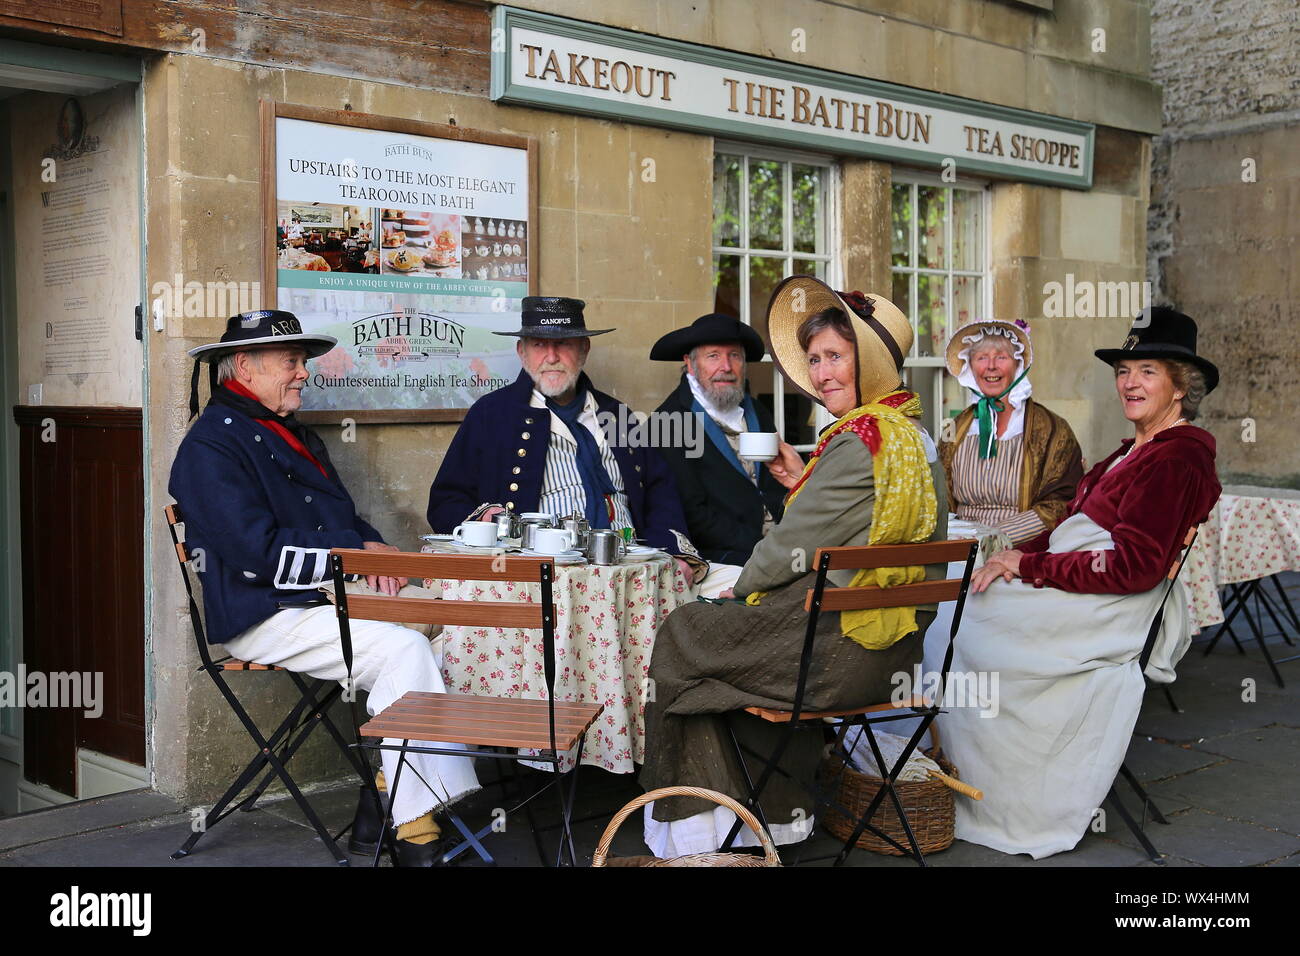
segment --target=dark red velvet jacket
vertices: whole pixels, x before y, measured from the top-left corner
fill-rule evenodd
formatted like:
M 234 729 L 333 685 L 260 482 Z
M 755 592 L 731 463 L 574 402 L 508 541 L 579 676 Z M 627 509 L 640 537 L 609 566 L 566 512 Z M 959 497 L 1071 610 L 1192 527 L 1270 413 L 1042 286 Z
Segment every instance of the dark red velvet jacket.
M 1047 553 L 1048 533 L 1027 544 L 1020 562 L 1021 579 L 1038 587 L 1048 586 L 1075 593 L 1139 593 L 1152 589 L 1165 577 L 1181 549 L 1188 527 L 1203 522 L 1220 496 L 1221 487 L 1215 471 L 1215 440 L 1209 432 L 1189 424 L 1164 429 L 1107 474 L 1108 465 L 1130 448 L 1134 439 L 1126 439 L 1116 451 L 1090 470 L 1083 479 L 1065 517 L 1081 512 L 1110 532 L 1115 546 L 1101 557 L 1092 551 L 1055 554 Z

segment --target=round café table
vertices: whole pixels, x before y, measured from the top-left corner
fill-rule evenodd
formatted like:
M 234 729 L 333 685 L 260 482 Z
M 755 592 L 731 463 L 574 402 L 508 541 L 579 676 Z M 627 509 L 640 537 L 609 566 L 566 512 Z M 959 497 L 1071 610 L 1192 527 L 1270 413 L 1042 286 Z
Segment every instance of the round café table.
M 650 692 L 648 672 L 656 631 L 670 612 L 694 599 L 694 590 L 675 560 L 661 551 L 642 559 L 628 559 L 615 566 L 556 563 L 553 591 L 556 613 L 556 700 L 603 703 L 604 710 L 587 735 L 582 762 L 616 773 L 632 773 L 643 760 L 645 745 L 644 706 Z M 446 625 L 443 629 L 443 676 L 449 693 L 544 699 L 546 691 L 541 630 Z M 445 599 L 526 602 L 540 601 L 539 585 L 514 582 L 437 580 L 424 582 Z M 422 551 L 448 552 L 446 547 L 425 543 Z

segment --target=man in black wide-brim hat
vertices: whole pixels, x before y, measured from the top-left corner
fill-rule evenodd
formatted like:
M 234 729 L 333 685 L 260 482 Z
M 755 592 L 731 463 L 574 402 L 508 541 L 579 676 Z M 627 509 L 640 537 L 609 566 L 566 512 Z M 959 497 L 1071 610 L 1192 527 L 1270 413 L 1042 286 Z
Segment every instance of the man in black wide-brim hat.
M 212 399 L 179 446 L 168 487 L 182 514 L 190 553 L 202 553 L 201 574 L 207 639 L 240 659 L 341 682 L 347 678 L 335 609 L 320 593 L 330 582 L 329 555 L 332 547 L 396 551 L 358 513 L 319 436 L 295 418 L 308 377 L 306 362 L 333 349 L 334 337 L 304 332 L 295 314 L 263 309 L 231 317 L 220 340 L 190 350 L 196 361 L 190 406 L 196 411 L 199 363 L 211 363 Z M 370 713 L 377 713 L 409 691 L 445 692 L 439 662 L 426 634 L 398 624 L 358 619 L 350 627 L 355 656 L 351 673 L 358 689 L 367 691 Z M 432 866 L 445 848 L 433 809 L 478 788 L 470 758 L 413 754 L 406 757 L 419 779 L 399 789 L 392 806 L 400 866 Z M 382 823 L 372 797 L 364 788 L 348 846 L 355 853 L 373 853 Z M 388 594 L 412 595 L 397 578 L 375 577 L 367 587 Z M 386 750 L 381 755 L 390 780 L 396 771 L 396 753 Z
M 684 366 L 680 382 L 657 409 L 656 414 L 698 415 L 706 438 L 698 449 L 679 445 L 659 448 L 674 474 L 693 542 L 708 561 L 719 565 L 742 566 L 771 523 L 781 520 L 785 490 L 762 463 L 741 461 L 738 454 L 738 439 L 741 432 L 776 432 L 771 412 L 748 395 L 746 364 L 761 360 L 765 349 L 759 333 L 733 316 L 713 312 L 696 319 L 690 326 L 669 332 L 657 341 L 650 352 L 651 360 L 681 362 Z
M 643 442 L 620 440 L 627 435 L 621 424 L 635 421 L 629 408 L 594 387 L 583 368 L 590 349 L 590 338 L 613 330 L 586 328 L 582 299 L 531 296 L 523 298 L 521 329 L 497 334 L 518 337 L 517 351 L 523 367 L 517 381 L 476 400 L 458 430 L 431 485 L 427 517 L 433 532 L 448 532 L 465 520 L 490 520 L 504 508 L 519 513 L 540 511 L 564 518 L 576 512 L 585 516 L 593 529 L 634 529 L 637 537 L 686 561 L 694 578 L 702 577 L 707 567 L 691 543 L 672 473 L 662 458 Z

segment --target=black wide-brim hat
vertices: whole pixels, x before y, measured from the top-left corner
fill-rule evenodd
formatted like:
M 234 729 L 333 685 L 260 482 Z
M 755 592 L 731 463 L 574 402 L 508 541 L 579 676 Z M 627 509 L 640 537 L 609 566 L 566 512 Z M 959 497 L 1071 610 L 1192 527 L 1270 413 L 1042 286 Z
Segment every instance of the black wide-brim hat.
M 744 346 L 746 362 L 756 362 L 762 359 L 765 349 L 761 336 L 752 328 L 733 316 L 720 313 L 710 313 L 699 317 L 690 326 L 672 331 L 661 337 L 653 346 L 649 358 L 656 361 L 679 361 L 696 346 L 715 343 L 737 342 Z
M 1201 370 L 1205 378 L 1207 395 L 1219 383 L 1219 371 L 1213 363 L 1197 353 L 1197 326 L 1192 318 L 1169 307 L 1159 306 L 1143 310 L 1136 318 L 1127 338 L 1121 348 L 1096 350 L 1094 354 L 1112 367 L 1117 361 L 1150 358 L 1186 361 Z
M 239 314 L 228 318 L 226 330 L 218 341 L 191 349 L 188 354 L 200 361 L 213 362 L 230 353 L 261 347 L 300 347 L 306 350 L 308 359 L 322 356 L 337 346 L 337 338 L 319 333 L 305 333 L 297 317 L 291 312 L 279 310 L 258 310 Z
M 496 335 L 537 338 L 555 338 L 588 337 L 615 331 L 611 329 L 587 329 L 583 312 L 586 303 L 581 299 L 559 297 L 527 296 L 522 301 L 522 327 L 516 331 L 495 331 Z

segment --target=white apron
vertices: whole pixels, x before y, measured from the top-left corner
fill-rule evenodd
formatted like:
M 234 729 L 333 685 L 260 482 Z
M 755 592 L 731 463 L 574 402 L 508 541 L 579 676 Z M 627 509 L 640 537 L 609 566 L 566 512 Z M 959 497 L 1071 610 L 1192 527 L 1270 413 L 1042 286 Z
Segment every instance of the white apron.
M 983 802 L 957 797 L 956 837 L 1009 853 L 1027 853 L 1037 859 L 1073 848 L 1085 833 L 1124 760 L 1143 697 L 1144 681 L 1138 663 L 1145 637 L 1168 584 L 1164 578 L 1153 590 L 1135 595 L 1079 594 L 998 579 L 985 593 L 968 597 L 956 643 L 952 672 L 987 675 L 987 687 L 997 678 L 994 706 L 955 706 L 938 718 L 942 747 L 965 780 L 984 791 Z M 1191 641 L 1186 592 L 1179 583 L 1166 601 L 1164 622 L 1146 671 L 1156 680 L 1173 681 L 1173 669 Z M 1050 553 L 1112 550 L 1110 534 L 1081 512 L 1060 523 L 1049 540 Z M 939 667 L 943 647 L 927 647 L 926 664 Z

